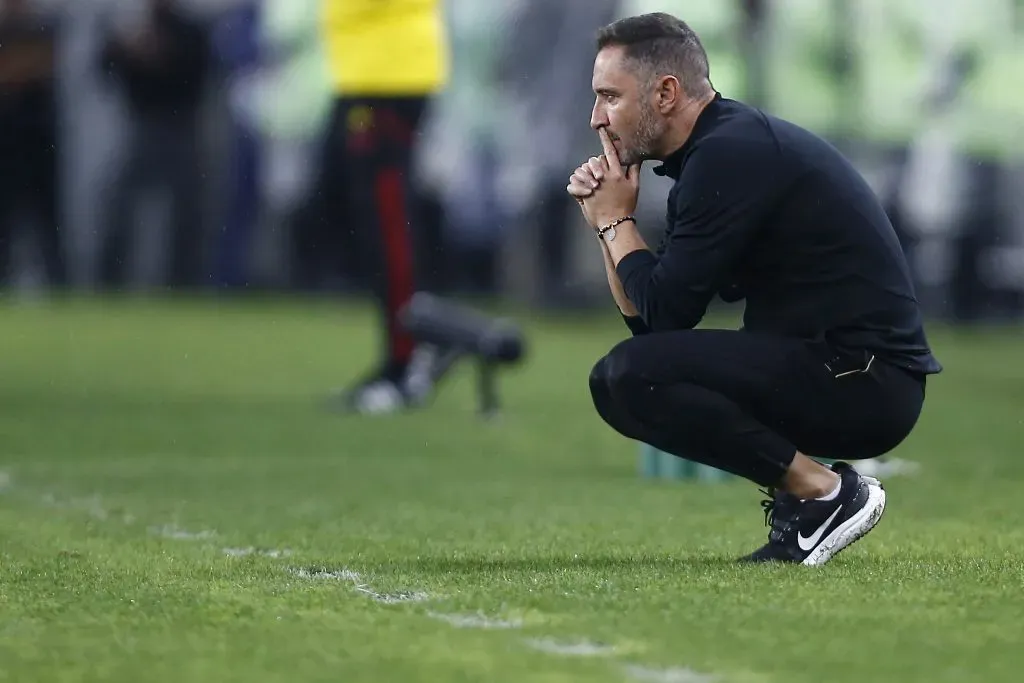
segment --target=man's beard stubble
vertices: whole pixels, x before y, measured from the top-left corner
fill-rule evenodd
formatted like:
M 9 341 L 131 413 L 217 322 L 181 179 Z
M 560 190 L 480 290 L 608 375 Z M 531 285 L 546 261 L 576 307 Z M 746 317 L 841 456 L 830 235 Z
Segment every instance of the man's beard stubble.
M 662 137 L 664 125 L 657 120 L 653 107 L 648 105 L 641 107 L 639 120 L 633 139 L 633 144 L 624 150 L 620 162 L 625 166 L 635 165 L 651 158 L 656 150 L 658 140 Z

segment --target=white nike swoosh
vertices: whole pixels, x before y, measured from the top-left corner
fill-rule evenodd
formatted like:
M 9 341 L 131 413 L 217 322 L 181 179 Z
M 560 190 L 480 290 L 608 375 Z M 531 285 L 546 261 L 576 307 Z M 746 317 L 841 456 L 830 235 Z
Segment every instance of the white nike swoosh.
M 843 506 L 841 504 L 810 537 L 804 537 L 802 533 L 798 533 L 798 544 L 802 551 L 809 551 L 815 547 L 824 533 L 841 511 Z

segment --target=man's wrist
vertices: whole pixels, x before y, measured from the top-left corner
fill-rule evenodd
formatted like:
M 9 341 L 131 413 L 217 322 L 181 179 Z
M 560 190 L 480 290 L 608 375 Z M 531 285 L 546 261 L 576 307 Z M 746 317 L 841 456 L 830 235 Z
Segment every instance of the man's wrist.
M 618 220 L 623 220 L 629 218 L 634 218 L 634 211 L 625 210 L 603 213 L 595 219 L 595 229 L 598 229 Z
M 636 225 L 636 218 L 632 215 L 621 215 L 618 217 L 603 223 L 599 223 L 595 228 L 595 232 L 598 238 L 603 240 L 610 241 L 614 239 L 616 235 L 616 229 L 626 223 L 631 222 Z

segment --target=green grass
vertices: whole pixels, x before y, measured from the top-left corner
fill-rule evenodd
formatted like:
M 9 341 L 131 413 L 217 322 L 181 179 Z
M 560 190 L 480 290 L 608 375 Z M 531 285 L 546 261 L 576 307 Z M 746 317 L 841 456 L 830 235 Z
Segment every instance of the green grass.
M 506 412 L 492 424 L 476 418 L 472 370 L 462 369 L 429 410 L 401 417 L 359 420 L 326 413 L 320 399 L 362 370 L 376 339 L 370 314 L 323 304 L 140 302 L 82 303 L 0 307 L 0 681 L 628 681 L 627 664 L 655 669 L 688 669 L 736 682 L 1018 681 L 1024 673 L 1024 504 L 1024 373 L 1020 332 L 931 330 L 946 372 L 932 383 L 920 427 L 896 454 L 922 464 L 920 475 L 887 481 L 890 505 L 882 525 L 866 539 L 822 569 L 739 567 L 729 561 L 766 538 L 756 487 L 740 482 L 715 485 L 646 482 L 637 477 L 637 446 L 614 435 L 593 413 L 585 381 L 592 362 L 626 333 L 615 318 L 530 324 L 531 359 L 503 380 Z M 359 573 L 359 582 L 378 594 L 424 593 L 427 601 L 384 604 L 346 578 L 308 579 L 296 570 Z M 612 649 L 596 657 L 539 652 L 527 640 L 600 643 Z M 474 615 L 521 622 L 519 629 L 458 628 L 433 615 Z M 291 551 L 286 557 L 224 555 L 224 547 Z M 187 540 L 159 534 L 165 526 L 208 535 Z

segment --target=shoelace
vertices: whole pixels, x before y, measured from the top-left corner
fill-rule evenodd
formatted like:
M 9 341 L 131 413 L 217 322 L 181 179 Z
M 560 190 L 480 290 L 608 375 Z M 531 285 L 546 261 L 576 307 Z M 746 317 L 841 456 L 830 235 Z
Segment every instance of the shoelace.
M 765 526 L 770 528 L 769 537 L 769 542 L 780 542 L 784 536 L 792 527 L 796 520 L 789 505 L 784 500 L 779 502 L 775 489 L 771 488 L 759 491 L 768 497 L 760 502 L 765 515 Z
M 775 499 L 775 494 L 774 489 L 759 489 L 760 492 L 766 496 L 766 499 L 762 500 L 760 504 L 763 509 L 765 517 L 765 527 L 774 526 L 776 504 Z

